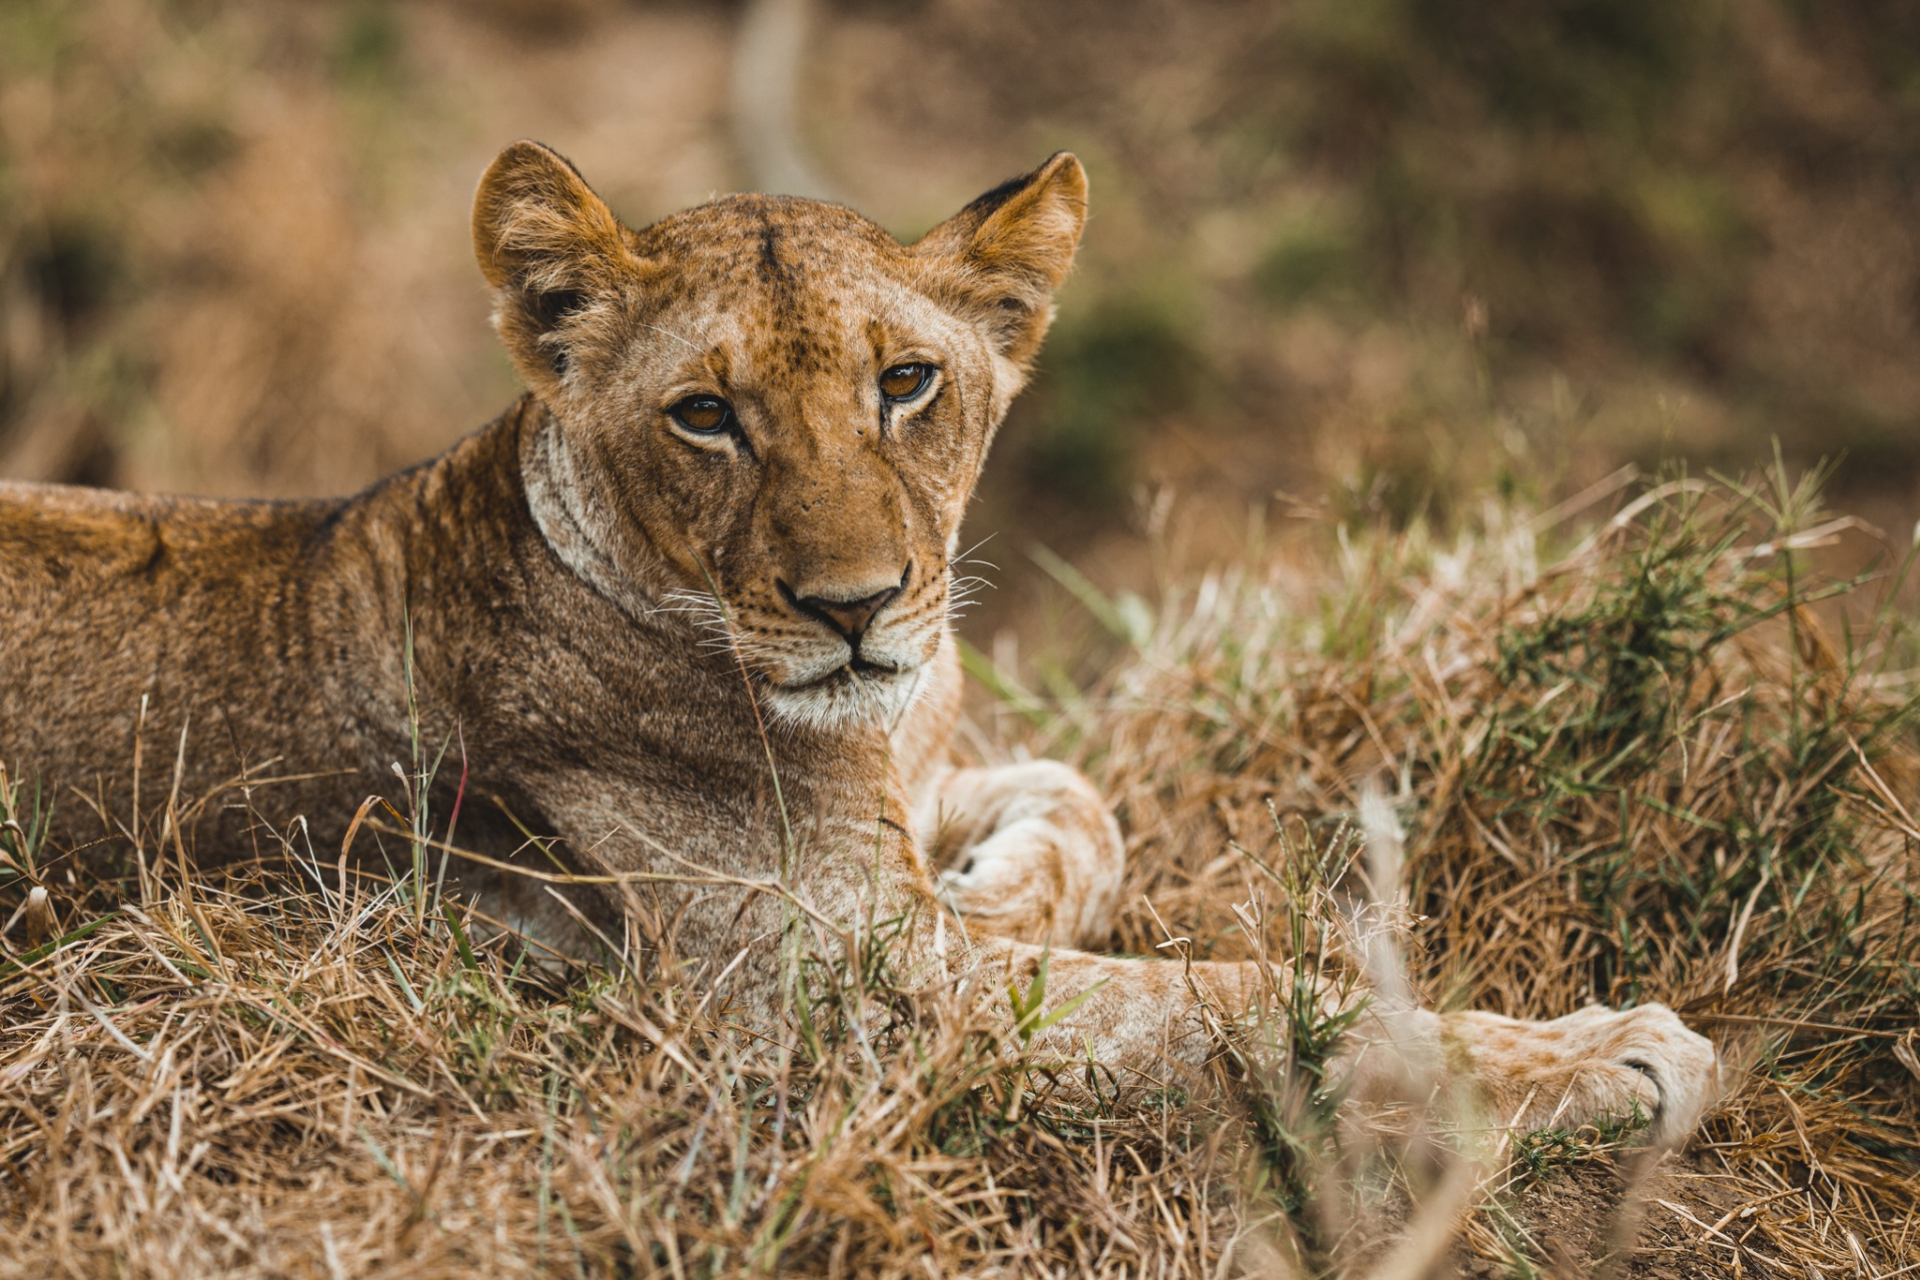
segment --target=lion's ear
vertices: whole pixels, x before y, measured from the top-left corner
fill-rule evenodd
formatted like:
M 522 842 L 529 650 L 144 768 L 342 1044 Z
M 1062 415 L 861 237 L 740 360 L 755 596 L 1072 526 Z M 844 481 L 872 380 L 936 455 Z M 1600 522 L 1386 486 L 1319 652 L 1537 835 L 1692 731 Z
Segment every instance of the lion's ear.
M 522 374 L 536 390 L 546 390 L 566 372 L 595 334 L 604 336 L 608 327 L 577 324 L 587 314 L 617 302 L 623 283 L 641 272 L 626 229 L 565 158 L 537 142 L 518 141 L 501 152 L 482 177 L 475 199 L 472 222 L 475 254 L 495 297 L 495 325 Z
M 1052 317 L 1052 293 L 1067 277 L 1085 220 L 1088 185 L 1085 170 L 1073 154 L 1060 151 L 1033 172 L 1007 182 L 981 196 L 912 245 L 912 252 L 927 261 L 932 270 L 931 283 L 951 302 L 982 320 L 1002 355 L 1023 366 L 1035 355 Z

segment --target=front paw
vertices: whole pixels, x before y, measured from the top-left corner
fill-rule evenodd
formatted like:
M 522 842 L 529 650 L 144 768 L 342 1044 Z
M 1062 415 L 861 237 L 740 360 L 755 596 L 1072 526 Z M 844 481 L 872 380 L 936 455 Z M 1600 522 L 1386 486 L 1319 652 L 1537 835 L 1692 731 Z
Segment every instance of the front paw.
M 960 864 L 939 874 L 940 897 L 959 915 L 999 933 L 1013 934 L 1037 943 L 1073 944 L 1079 921 L 1061 918 L 1072 911 L 1071 895 L 1061 853 L 1044 824 L 1030 821 L 1004 828 L 967 849 Z
M 990 932 L 1038 944 L 1072 947 L 1094 945 L 1109 934 L 1123 867 L 1123 847 L 1118 827 L 1089 782 L 1067 766 L 1046 760 L 989 769 L 961 771 L 950 780 L 941 803 L 954 805 L 952 825 L 933 823 L 927 846 L 937 849 L 948 843 L 948 829 L 959 835 L 951 867 L 939 876 L 940 896 L 962 917 Z
M 1041 945 L 1080 947 L 1094 944 L 1110 932 L 1114 896 L 1110 882 L 1117 882 L 1118 876 L 1104 877 L 1080 843 L 1064 837 L 1057 826 L 1045 819 L 1031 819 L 1006 826 L 967 850 L 959 866 L 941 873 L 938 886 L 941 897 L 958 915 L 996 933 Z
M 1683 1141 L 1718 1095 L 1718 1060 L 1712 1042 L 1687 1028 L 1669 1007 L 1655 1003 L 1620 1012 L 1593 1006 L 1554 1021 L 1531 1023 L 1478 1012 L 1449 1016 L 1449 1037 L 1468 1052 L 1497 1120 L 1521 1129 L 1567 1128 L 1646 1117 L 1648 1141 L 1662 1147 Z

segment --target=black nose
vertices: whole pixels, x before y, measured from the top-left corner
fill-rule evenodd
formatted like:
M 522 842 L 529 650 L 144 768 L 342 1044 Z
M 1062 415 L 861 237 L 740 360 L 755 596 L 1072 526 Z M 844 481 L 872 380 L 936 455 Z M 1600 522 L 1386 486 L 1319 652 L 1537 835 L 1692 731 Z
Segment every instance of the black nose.
M 781 581 L 780 590 L 794 608 L 823 622 L 845 638 L 856 654 L 873 617 L 901 592 L 899 587 L 890 587 L 858 599 L 850 600 L 836 600 L 821 596 L 798 597 Z

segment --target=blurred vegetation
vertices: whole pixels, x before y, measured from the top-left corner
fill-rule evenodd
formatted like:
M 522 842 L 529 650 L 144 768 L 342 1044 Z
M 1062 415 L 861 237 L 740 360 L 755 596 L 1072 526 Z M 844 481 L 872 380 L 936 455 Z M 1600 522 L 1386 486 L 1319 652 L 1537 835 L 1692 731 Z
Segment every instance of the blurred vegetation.
M 1036 395 L 1035 415 L 1042 425 L 1025 445 L 1026 475 L 1039 489 L 1064 501 L 1109 504 L 1125 495 L 1140 437 L 1158 423 L 1188 408 L 1204 391 L 1207 361 L 1189 337 L 1192 327 L 1155 298 L 1141 295 L 1072 310 L 1050 340 L 1046 374 Z
M 1319 256 L 1279 256 L 1293 276 L 1342 261 L 1385 268 L 1371 283 L 1410 301 L 1437 276 L 1454 276 L 1499 301 L 1497 337 L 1523 348 L 1566 357 L 1581 340 L 1624 341 L 1648 354 L 1716 364 L 1715 340 L 1736 305 L 1759 243 L 1728 175 L 1702 166 L 1743 128 L 1742 100 L 1754 90 L 1751 73 L 1728 55 L 1733 38 L 1727 6 L 1596 0 L 1472 8 L 1398 0 L 1364 4 L 1313 3 L 1253 57 L 1275 72 L 1276 92 L 1250 102 L 1287 153 L 1351 186 L 1358 195 L 1345 244 L 1322 235 Z
M 1160 488 L 1198 496 L 1229 525 L 1280 490 L 1393 521 L 1448 515 L 1450 495 L 1521 473 L 1575 487 L 1621 463 L 1672 454 L 1729 465 L 1843 455 L 1833 491 L 1888 524 L 1920 512 L 1920 10 L 1889 0 L 1554 1 L 1461 7 L 1432 0 L 1193 1 L 819 0 L 807 46 L 805 134 L 847 201 L 906 231 L 1061 145 L 1079 150 L 1094 176 L 1093 220 L 1053 336 L 1001 442 L 976 525 L 1019 554 L 1036 539 L 1072 555 L 1139 546 L 1133 521 Z M 752 179 L 728 140 L 727 74 L 739 11 L 682 0 L 440 0 L 406 7 L 381 0 L 15 0 L 0 23 L 0 475 L 223 492 L 292 493 L 349 488 L 445 445 L 512 394 L 465 247 L 464 202 L 480 166 L 505 139 L 536 134 L 574 155 L 625 215 L 638 223 Z
M 1462 7 L 1425 0 L 1310 0 L 1256 16 L 1239 6 L 1209 4 L 1191 76 L 1193 100 L 1154 114 L 1115 106 L 1158 42 L 1179 43 L 1176 20 L 1143 4 L 1142 37 L 1100 45 L 1109 74 L 1090 53 L 1056 76 L 1038 74 L 1091 11 L 1071 4 L 1028 43 L 1035 60 L 1006 74 L 1019 100 L 1006 116 L 1036 115 L 1093 138 L 1100 153 L 1148 158 L 1123 175 L 1151 232 L 1106 237 L 1099 170 L 1089 274 L 1170 273 L 1169 250 L 1182 250 L 1206 292 L 1169 318 L 1228 389 L 1198 424 L 1166 411 L 1146 414 L 1159 430 L 1289 436 L 1294 466 L 1234 453 L 1241 475 L 1186 476 L 1204 486 L 1322 484 L 1329 472 L 1385 494 L 1397 518 L 1445 504 L 1431 486 L 1489 478 L 1515 449 L 1552 452 L 1577 478 L 1673 452 L 1724 465 L 1766 458 L 1776 436 L 1796 460 L 1845 454 L 1838 487 L 1867 487 L 1911 517 L 1920 465 L 1920 260 L 1914 236 L 1920 131 L 1920 10 L 1875 2 L 1812 6 L 1741 0 L 1678 7 L 1645 0 L 1564 0 Z M 1090 433 L 1051 406 L 1054 389 L 1100 380 L 1098 347 L 1077 342 L 1069 313 L 1037 387 L 1030 468 L 1048 478 L 1072 467 L 1060 451 Z M 1114 442 L 1150 443 L 1153 431 L 1102 405 L 1116 428 L 1084 456 L 1090 474 L 1115 475 Z M 1383 387 L 1357 387 L 1356 352 L 1366 341 L 1399 353 Z M 1185 373 L 1130 403 L 1184 402 L 1193 376 Z M 1192 131 L 1170 155 L 1166 115 L 1182 110 Z M 1459 474 L 1463 454 L 1484 459 L 1478 477 Z

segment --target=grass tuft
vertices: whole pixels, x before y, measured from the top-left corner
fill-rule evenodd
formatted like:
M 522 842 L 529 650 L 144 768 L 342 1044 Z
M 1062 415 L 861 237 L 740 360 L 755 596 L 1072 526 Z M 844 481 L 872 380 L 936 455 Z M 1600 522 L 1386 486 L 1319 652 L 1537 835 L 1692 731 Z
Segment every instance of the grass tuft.
M 1413 993 L 1432 1003 L 1551 1017 L 1590 1003 L 1665 1000 L 1717 1039 L 1736 1068 L 1727 1099 L 1684 1155 L 1652 1170 L 1629 1154 L 1629 1125 L 1527 1134 L 1492 1146 L 1403 1107 L 1356 1118 L 1323 1070 L 1341 1026 L 1303 986 L 1273 992 L 1264 1022 L 1214 1028 L 1221 1050 L 1209 1079 L 1149 1085 L 1036 1051 L 1034 1035 L 1063 1013 L 1040 975 L 983 1003 L 947 989 L 908 991 L 890 962 L 897 921 L 789 922 L 791 1035 L 772 1041 L 741 1031 L 671 964 L 553 976 L 437 884 L 437 820 L 396 815 L 413 857 L 339 887 L 308 873 L 303 851 L 186 887 L 169 860 L 114 879 L 112 849 L 52 850 L 27 761 L 0 779 L 0 1274 L 948 1274 L 952 1273 L 1402 1275 L 1449 1263 L 1486 1273 L 1557 1274 L 1595 1267 L 1635 1229 L 1672 1275 L 1892 1273 L 1920 1262 L 1920 1003 L 1914 654 L 1902 606 L 1906 548 L 1870 560 L 1871 531 L 1819 511 L 1815 484 L 1672 476 L 1544 513 L 1494 500 L 1461 532 L 1329 526 L 1232 568 L 1171 577 L 1155 602 L 1110 601 L 1072 574 L 1114 653 L 1092 688 L 968 655 L 1001 698 L 983 703 L 981 752 L 1054 754 L 1087 768 L 1119 806 L 1131 858 L 1114 951 L 1179 957 L 1298 956 L 1307 975 L 1365 972 L 1357 925 L 1392 935 Z M 1383 808 L 1405 841 L 1392 863 L 1363 857 Z M 408 791 L 455 748 L 421 744 Z

